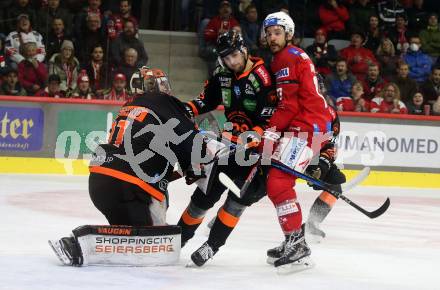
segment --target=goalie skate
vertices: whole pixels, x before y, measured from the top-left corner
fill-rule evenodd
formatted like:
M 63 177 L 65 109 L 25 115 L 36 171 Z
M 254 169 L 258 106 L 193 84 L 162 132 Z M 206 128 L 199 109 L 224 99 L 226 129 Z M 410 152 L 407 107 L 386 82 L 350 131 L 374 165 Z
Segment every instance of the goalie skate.
M 293 263 L 283 265 L 276 268 L 279 275 L 285 275 L 289 274 L 296 273 L 310 269 L 314 267 L 315 265 L 312 259 L 308 256 L 298 260 Z
M 63 265 L 67 265 L 70 266 L 73 264 L 73 260 L 69 253 L 65 250 L 61 242 L 61 240 L 49 240 L 48 242 L 50 246 L 55 253 L 56 255 Z

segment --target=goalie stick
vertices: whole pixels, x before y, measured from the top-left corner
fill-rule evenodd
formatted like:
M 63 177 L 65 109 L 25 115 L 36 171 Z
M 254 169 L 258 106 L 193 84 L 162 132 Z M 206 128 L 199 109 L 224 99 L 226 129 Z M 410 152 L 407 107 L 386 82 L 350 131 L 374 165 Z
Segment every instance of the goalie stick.
M 310 176 L 296 171 L 286 167 L 281 164 L 272 161 L 272 166 L 290 174 L 294 175 L 309 182 L 318 187 L 338 197 L 362 213 L 370 218 L 375 218 L 385 213 L 390 205 L 390 201 L 388 197 L 385 202 L 376 210 L 371 212 L 366 210 L 351 200 L 340 192 L 333 189 L 332 185 Z M 220 182 L 230 189 L 231 191 L 239 196 L 241 189 L 225 174 L 220 172 L 219 178 Z M 363 174 L 358 178 L 356 177 L 357 182 L 362 181 L 368 175 L 369 169 L 361 172 Z M 347 190 L 354 187 L 355 182 L 351 183 L 347 183 L 345 187 Z

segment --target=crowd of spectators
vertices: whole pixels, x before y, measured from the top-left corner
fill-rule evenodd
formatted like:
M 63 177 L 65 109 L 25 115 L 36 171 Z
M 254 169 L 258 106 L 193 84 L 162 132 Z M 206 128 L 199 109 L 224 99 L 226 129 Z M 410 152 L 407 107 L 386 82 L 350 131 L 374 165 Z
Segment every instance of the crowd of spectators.
M 218 34 L 228 29 L 235 29 L 242 32 L 247 46 L 253 54 L 270 61 L 270 57 L 261 29 L 261 22 L 267 12 L 284 11 L 292 16 L 296 25 L 294 44 L 303 48 L 312 59 L 318 71 L 325 79 L 328 101 L 340 111 L 350 111 L 380 113 L 440 115 L 440 32 L 438 19 L 439 15 L 434 11 L 425 9 L 423 0 L 404 1 L 392 0 L 385 1 L 361 0 L 324 0 L 311 3 L 302 1 L 219 1 L 217 15 L 201 20 L 199 27 L 200 49 L 200 56 L 206 60 L 211 71 L 215 66 L 215 56 L 213 42 Z M 349 45 L 337 48 L 331 44 L 335 41 L 345 40 Z M 311 45 L 303 45 L 311 42 L 302 40 L 307 37 L 314 39 Z M 271 3 L 272 10 L 268 9 L 267 2 Z M 301 2 L 305 9 L 290 9 L 301 8 Z
M 138 20 L 132 13 L 132 0 L 82 0 L 76 1 L 64 0 L 2 0 L 0 16 L 0 69 L 1 77 L 0 94 L 5 95 L 92 99 L 127 100 L 128 96 L 127 85 L 133 72 L 139 67 L 148 63 L 148 56 L 143 43 L 138 38 Z
M 376 112 L 422 114 L 440 114 L 440 32 L 437 12 L 432 6 L 435 1 L 411 0 L 336 0 L 307 1 L 301 0 L 191 0 L 137 1 L 136 6 L 153 10 L 132 14 L 135 1 L 127 0 L 5 0 L 0 3 L 0 68 L 1 75 L 0 94 L 122 100 L 128 96 L 127 85 L 132 75 L 140 65 L 148 65 L 148 55 L 143 43 L 138 38 L 139 25 L 143 23 L 156 23 L 143 28 L 177 29 L 169 25 L 156 27 L 160 17 L 179 19 L 180 30 L 197 30 L 199 42 L 199 55 L 208 62 L 209 71 L 213 70 L 216 64 L 215 43 L 218 35 L 230 29 L 240 30 L 250 52 L 270 63 L 271 55 L 261 30 L 261 22 L 268 13 L 283 11 L 291 15 L 296 25 L 294 44 L 303 48 L 315 63 L 317 70 L 324 78 L 329 102 L 341 111 Z M 344 48 L 334 42 L 343 40 L 347 43 Z M 177 6 L 180 15 L 173 14 Z M 429 9 L 425 7 L 428 1 Z

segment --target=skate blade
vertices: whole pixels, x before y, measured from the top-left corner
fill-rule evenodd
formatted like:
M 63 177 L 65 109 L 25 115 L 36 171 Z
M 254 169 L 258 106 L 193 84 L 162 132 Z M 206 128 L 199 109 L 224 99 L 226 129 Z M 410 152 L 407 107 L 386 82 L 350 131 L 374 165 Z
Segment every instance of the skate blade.
M 205 265 L 200 266 L 196 265 L 193 261 L 188 262 L 185 266 L 186 268 L 199 269 L 203 267 Z
M 315 265 L 313 261 L 310 257 L 305 257 L 293 263 L 288 264 L 277 267 L 277 274 L 282 275 L 296 273 L 300 272 L 313 268 Z
M 267 257 L 266 262 L 271 265 L 274 265 L 274 262 L 278 259 L 280 258 Z
M 48 242 L 50 246 L 62 264 L 65 265 L 69 266 L 71 265 L 71 261 L 70 260 L 65 254 L 62 249 L 60 244 L 58 240 L 48 240 Z

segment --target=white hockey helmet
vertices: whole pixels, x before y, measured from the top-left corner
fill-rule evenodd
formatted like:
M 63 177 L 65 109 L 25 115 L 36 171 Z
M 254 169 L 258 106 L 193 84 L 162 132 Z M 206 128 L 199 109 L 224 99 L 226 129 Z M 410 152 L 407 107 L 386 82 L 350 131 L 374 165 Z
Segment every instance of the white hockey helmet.
M 131 92 L 137 94 L 141 94 L 147 92 L 160 92 L 168 94 L 171 94 L 171 87 L 167 76 L 162 70 L 155 68 L 151 68 L 144 66 L 137 70 L 132 76 L 130 80 L 130 88 Z
M 287 34 L 291 34 L 292 38 L 294 36 L 295 26 L 295 25 L 292 19 L 287 13 L 283 12 L 276 12 L 268 15 L 265 19 L 263 23 L 263 32 L 265 37 L 266 35 L 266 29 L 271 26 L 275 26 L 277 25 L 282 26 Z

